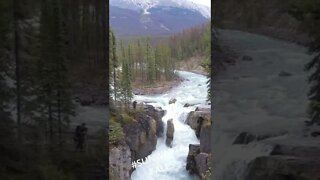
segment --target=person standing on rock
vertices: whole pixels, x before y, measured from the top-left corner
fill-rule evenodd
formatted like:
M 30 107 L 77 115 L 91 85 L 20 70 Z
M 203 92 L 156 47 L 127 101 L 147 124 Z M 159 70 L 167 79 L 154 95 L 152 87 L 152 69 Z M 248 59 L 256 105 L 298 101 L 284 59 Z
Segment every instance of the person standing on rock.
M 76 150 L 84 151 L 83 150 L 83 149 L 87 133 L 87 129 L 88 130 L 85 123 L 81 123 L 83 124 L 77 126 L 75 131 L 75 135 L 74 139 L 76 143 Z
M 133 108 L 136 109 L 137 101 L 133 101 Z

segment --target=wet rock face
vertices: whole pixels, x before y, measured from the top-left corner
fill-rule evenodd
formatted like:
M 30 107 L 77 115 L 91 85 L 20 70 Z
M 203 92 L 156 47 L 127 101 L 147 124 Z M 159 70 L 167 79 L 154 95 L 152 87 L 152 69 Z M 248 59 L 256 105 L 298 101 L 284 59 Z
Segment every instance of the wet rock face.
M 139 113 L 135 118 L 135 121 L 131 123 L 127 124 L 124 125 L 124 131 L 126 134 L 126 142 L 130 148 L 131 152 L 132 161 L 136 161 L 137 159 L 141 159 L 151 154 L 152 151 L 155 150 L 157 141 L 156 130 L 157 127 L 156 122 L 153 118 L 143 113 Z
M 186 122 L 191 128 L 195 130 L 196 135 L 200 140 L 200 145 L 196 145 L 190 144 L 189 147 L 189 153 L 187 159 L 187 163 L 186 168 L 189 172 L 190 174 L 194 174 L 198 175 L 201 179 L 208 179 L 211 174 L 210 166 L 211 158 L 211 143 L 210 145 L 211 139 L 211 113 L 210 109 L 204 109 L 204 111 L 196 111 L 190 112 L 186 121 Z
M 200 152 L 200 145 L 196 145 L 190 144 L 189 147 L 189 152 L 187 158 L 186 170 L 189 171 L 190 174 L 198 174 L 198 172 L 195 158 Z
M 206 126 L 208 127 L 202 127 L 200 133 L 200 151 L 203 152 L 207 153 L 211 153 L 211 126 Z
M 148 115 L 152 117 L 156 122 L 156 133 L 157 137 L 162 137 L 164 132 L 164 124 L 162 120 L 163 116 L 165 115 L 165 111 L 160 108 L 154 107 L 150 105 L 145 105 L 144 108 L 144 112 Z
M 194 112 L 190 112 L 187 118 L 185 123 L 189 125 L 190 127 L 196 131 L 196 135 L 199 139 L 200 138 L 200 134 L 202 126 L 210 121 L 211 121 L 211 112 L 209 111 L 192 111 Z
M 205 153 L 201 153 L 195 156 L 196 167 L 198 172 L 198 176 L 202 179 L 205 179 L 206 177 L 207 171 L 209 170 L 211 158 L 210 154 Z
M 171 119 L 167 121 L 167 127 L 166 140 L 166 144 L 168 147 L 172 147 L 172 143 L 174 135 L 174 128 L 173 119 Z
M 258 157 L 249 165 L 249 169 L 248 174 L 246 179 L 249 180 L 271 180 L 269 179 L 276 180 L 320 180 L 320 173 L 319 169 L 320 165 L 320 158 L 309 157 L 305 158 L 303 157 L 281 156 L 265 156 L 263 157 Z
M 258 157 L 251 162 L 250 162 L 247 175 L 247 180 L 253 180 L 258 179 L 265 180 L 269 179 L 282 180 L 320 180 L 320 148 L 317 143 L 312 145 L 300 144 L 294 144 L 288 143 L 286 144 L 276 144 L 271 152 L 269 156 Z
M 210 154 L 201 152 L 200 147 L 200 145 L 196 145 L 190 144 L 189 147 L 189 151 L 187 159 L 186 169 L 190 174 L 194 174 L 198 175 L 201 179 L 206 179 L 210 170 L 211 155 Z
M 112 178 L 122 180 L 126 180 L 130 179 L 131 161 L 131 155 L 129 146 L 127 144 L 123 144 L 116 147 L 112 147 L 109 152 L 110 156 L 109 157 L 109 175 L 112 180 Z
M 202 119 L 206 119 L 209 120 L 211 115 L 210 110 L 208 111 L 194 111 L 190 112 L 187 118 L 185 123 L 189 125 L 192 129 L 197 130 L 201 122 L 199 120 L 200 116 Z

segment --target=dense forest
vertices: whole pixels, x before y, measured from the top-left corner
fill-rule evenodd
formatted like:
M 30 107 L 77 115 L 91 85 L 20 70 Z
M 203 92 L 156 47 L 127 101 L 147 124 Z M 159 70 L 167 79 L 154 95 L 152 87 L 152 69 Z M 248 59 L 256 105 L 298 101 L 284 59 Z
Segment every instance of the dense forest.
M 101 133 L 97 132 L 92 139 L 88 138 L 89 149 L 85 152 L 74 153 L 72 123 L 83 123 L 81 122 L 72 122 L 71 117 L 77 118 L 79 103 L 78 90 L 88 87 L 92 87 L 108 91 L 106 84 L 107 66 L 107 12 L 107 2 L 100 0 L 82 0 L 78 1 L 68 0 L 29 0 L 21 1 L 1 0 L 0 5 L 0 95 L 1 99 L 0 106 L 0 147 L 1 151 L 0 174 L 0 179 L 106 179 L 106 136 L 105 129 L 101 128 Z M 106 93 L 104 104 L 107 105 Z
M 210 23 L 187 29 L 181 32 L 171 35 L 170 37 L 158 39 L 147 37 L 143 37 L 125 41 L 115 37 L 115 33 L 110 30 L 109 49 L 109 75 L 112 87 L 112 96 L 115 101 L 120 100 L 127 106 L 130 104 L 132 96 L 132 86 L 134 85 L 138 86 L 151 85 L 164 81 L 170 81 L 176 78 L 175 71 L 179 69 L 178 63 L 187 61 L 189 57 L 198 56 L 202 57 L 201 65 L 209 72 L 210 71 L 211 39 L 211 26 Z

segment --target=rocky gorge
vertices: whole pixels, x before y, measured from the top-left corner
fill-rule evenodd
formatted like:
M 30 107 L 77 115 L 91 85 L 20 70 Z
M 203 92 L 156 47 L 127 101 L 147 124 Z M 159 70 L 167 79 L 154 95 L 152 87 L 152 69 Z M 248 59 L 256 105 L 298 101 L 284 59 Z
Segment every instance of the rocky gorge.
M 186 168 L 191 174 L 195 174 L 201 178 L 199 179 L 209 179 L 211 176 L 211 163 L 212 159 L 210 142 L 211 142 L 211 108 L 203 108 L 199 112 L 199 108 L 194 111 L 190 112 L 187 117 L 186 122 L 195 132 L 200 141 L 200 144 L 189 144 L 189 151 L 186 164 Z
M 178 74 L 183 80 L 178 86 L 165 93 L 156 95 L 135 95 L 134 99 L 137 103 L 137 109 L 127 115 L 117 115 L 118 122 L 122 122 L 123 131 L 124 133 L 122 141 L 111 147 L 109 160 L 111 172 L 114 179 L 130 179 L 134 180 L 145 179 L 158 179 L 156 178 L 171 180 L 181 179 L 192 180 L 209 177 L 210 167 L 210 128 L 211 124 L 210 111 L 210 106 L 207 101 L 207 80 L 206 76 L 184 71 L 179 71 Z M 196 173 L 187 170 L 189 147 L 194 144 L 199 146 L 199 154 L 194 155 Z M 193 127 L 187 124 L 193 124 Z
M 110 154 L 109 158 L 111 173 L 115 179 L 125 180 L 130 179 L 130 175 L 134 169 L 131 167 L 131 163 L 140 159 L 147 157 L 156 147 L 157 142 L 157 138 L 163 136 L 163 123 L 161 119 L 164 115 L 165 111 L 162 110 L 149 105 L 142 106 L 144 110 L 134 115 L 134 120 L 130 123 L 124 125 L 124 130 L 125 134 L 124 136 L 124 140 L 116 146 L 110 148 Z

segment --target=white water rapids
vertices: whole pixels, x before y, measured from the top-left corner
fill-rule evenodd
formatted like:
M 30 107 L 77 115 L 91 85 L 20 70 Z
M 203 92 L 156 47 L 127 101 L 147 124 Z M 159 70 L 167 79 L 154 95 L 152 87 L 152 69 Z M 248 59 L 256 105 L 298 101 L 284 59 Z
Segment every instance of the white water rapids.
M 145 161 L 142 165 L 138 166 L 131 176 L 132 180 L 183 180 L 188 180 L 197 179 L 196 177 L 190 176 L 186 170 L 186 161 L 189 149 L 189 144 L 199 144 L 199 141 L 196 136 L 194 131 L 188 125 L 184 123 L 189 112 L 194 110 L 196 106 L 183 107 L 185 103 L 194 104 L 198 106 L 205 106 L 209 107 L 206 102 L 207 98 L 207 77 L 194 73 L 183 71 L 177 71 L 179 76 L 185 79 L 181 84 L 167 93 L 153 96 L 147 96 L 137 95 L 133 98 L 139 102 L 147 102 L 151 105 L 162 108 L 166 113 L 162 120 L 164 123 L 164 134 L 162 138 L 158 138 L 156 148 L 148 158 L 149 160 Z M 174 135 L 172 148 L 167 147 L 165 143 L 166 129 L 167 120 L 173 118 L 174 128 Z M 175 98 L 177 101 L 173 104 L 169 104 L 170 98 Z
M 226 71 L 221 71 L 214 81 L 214 104 L 212 136 L 213 157 L 213 180 L 245 180 L 248 172 L 248 165 L 256 158 L 262 156 L 268 156 L 270 152 L 275 144 L 284 144 L 284 142 L 296 145 L 299 138 L 303 136 L 304 121 L 308 120 L 306 114 L 308 85 L 306 81 L 307 75 L 303 68 L 305 64 L 311 60 L 311 56 L 305 53 L 308 51 L 304 47 L 294 44 L 259 35 L 239 31 L 227 30 L 219 30 L 219 39 L 223 44 L 236 50 L 241 56 L 237 59 L 235 66 L 228 66 Z M 237 136 L 244 132 L 259 136 L 263 136 L 270 137 L 264 140 L 254 141 L 248 144 L 233 144 Z M 245 55 L 253 58 L 248 61 L 240 57 Z M 282 75 L 287 73 L 287 76 Z

